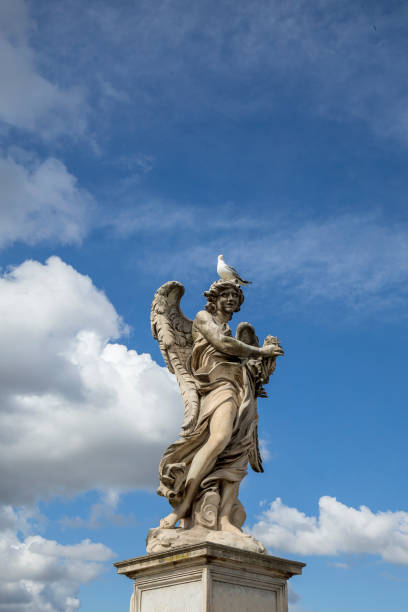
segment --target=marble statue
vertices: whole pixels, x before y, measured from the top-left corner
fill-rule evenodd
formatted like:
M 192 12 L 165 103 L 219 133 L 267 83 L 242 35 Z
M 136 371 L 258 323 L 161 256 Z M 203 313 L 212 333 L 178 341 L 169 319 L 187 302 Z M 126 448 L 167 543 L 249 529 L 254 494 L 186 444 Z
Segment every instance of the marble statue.
M 180 310 L 180 300 L 184 293 L 184 286 L 176 281 L 166 282 L 155 294 L 151 310 L 152 334 L 157 340 L 169 370 L 176 375 L 183 399 L 185 410 L 180 436 L 164 453 L 159 466 L 159 494 L 167 498 L 173 510 L 161 520 L 160 527 L 150 530 L 147 540 L 147 552 L 160 552 L 170 548 L 203 541 L 222 543 L 257 552 L 265 552 L 264 546 L 241 529 L 247 515 L 238 497 L 240 483 L 247 473 L 248 462 L 257 473 L 263 471 L 258 443 L 257 424 L 257 397 L 267 397 L 264 387 L 276 366 L 276 358 L 284 353 L 276 337 L 268 335 L 261 347 L 253 327 L 248 323 L 239 323 L 234 338 L 228 323 L 243 304 L 244 295 L 237 279 L 227 280 L 219 279 L 204 294 L 208 302 L 192 322 Z

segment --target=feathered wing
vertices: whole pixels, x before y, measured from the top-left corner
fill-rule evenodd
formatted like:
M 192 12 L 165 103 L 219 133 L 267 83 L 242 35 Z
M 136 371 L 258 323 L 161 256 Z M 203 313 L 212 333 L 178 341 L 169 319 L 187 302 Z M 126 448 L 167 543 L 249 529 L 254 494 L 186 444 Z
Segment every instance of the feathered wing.
M 227 271 L 233 274 L 239 282 L 239 283 L 243 285 L 252 284 L 252 281 L 245 280 L 243 279 L 235 268 L 225 263 Z
M 236 276 L 238 277 L 239 275 L 238 271 L 233 267 L 228 264 L 225 263 L 225 267 L 228 272 L 232 273 Z
M 241 341 L 252 346 L 260 347 L 259 341 L 254 328 L 250 323 L 246 322 L 242 322 L 238 324 L 236 331 L 236 338 Z
M 188 435 L 193 429 L 197 420 L 199 408 L 199 398 L 195 381 L 190 369 L 190 360 L 192 352 L 192 321 L 184 315 L 180 308 L 180 301 L 185 291 L 183 285 L 176 281 L 169 281 L 160 287 L 155 293 L 151 308 L 151 327 L 153 336 L 158 342 L 161 351 L 170 372 L 175 373 L 181 392 L 184 404 L 184 418 L 182 426 L 182 435 Z

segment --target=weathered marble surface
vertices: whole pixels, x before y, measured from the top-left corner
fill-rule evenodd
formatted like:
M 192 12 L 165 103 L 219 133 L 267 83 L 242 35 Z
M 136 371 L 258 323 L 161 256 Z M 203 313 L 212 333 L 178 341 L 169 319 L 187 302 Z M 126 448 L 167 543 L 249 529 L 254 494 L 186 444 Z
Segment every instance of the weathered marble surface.
M 163 585 L 159 588 L 144 589 L 141 593 L 139 609 L 137 605 L 135 596 L 130 607 L 130 612 L 136 612 L 136 610 L 143 610 L 143 612 L 180 612 L 183 610 L 187 611 L 202 610 L 203 601 L 203 597 L 201 585 L 199 581 L 178 583 L 167 585 Z
M 181 529 L 183 528 L 172 529 L 154 528 L 149 530 L 146 540 L 146 549 L 147 553 L 153 553 L 166 552 L 173 548 L 183 547 L 204 542 L 209 542 L 238 548 L 247 551 L 266 554 L 266 550 L 263 544 L 251 535 L 242 533 L 235 533 L 204 528 L 206 527 L 196 526 L 190 529 Z
M 118 573 L 126 576 L 134 581 L 134 591 L 131 599 L 130 612 L 288 612 L 287 581 L 293 575 L 301 574 L 304 564 L 263 554 L 255 553 L 213 543 L 206 543 L 174 549 L 169 553 L 152 554 L 137 558 L 115 563 Z
M 248 323 L 239 323 L 235 338 L 227 323 L 243 304 L 244 296 L 239 284 L 240 279 L 216 281 L 204 294 L 207 300 L 204 310 L 198 312 L 193 321 L 184 316 L 180 308 L 180 301 L 185 288 L 175 280 L 165 283 L 155 294 L 151 311 L 152 334 L 157 340 L 169 370 L 176 375 L 184 402 L 185 414 L 179 438 L 164 452 L 159 468 L 159 494 L 167 498 L 174 509 L 160 521 L 161 532 L 156 532 L 148 537 L 148 551 L 156 550 L 196 541 L 196 535 L 202 533 L 207 541 L 226 541 L 234 546 L 260 551 L 261 544 L 250 540 L 241 532 L 246 513 L 238 498 L 239 485 L 247 473 L 248 465 L 257 472 L 263 471 L 258 442 L 257 425 L 258 421 L 257 398 L 267 396 L 264 387 L 276 366 L 276 359 L 283 351 L 276 337 L 268 335 L 261 347 L 253 327 Z M 184 531 L 169 535 L 167 531 L 176 527 L 178 523 Z M 189 540 L 185 531 L 196 529 Z M 224 540 L 220 534 L 228 533 Z M 210 537 L 207 531 L 211 531 L 215 534 Z

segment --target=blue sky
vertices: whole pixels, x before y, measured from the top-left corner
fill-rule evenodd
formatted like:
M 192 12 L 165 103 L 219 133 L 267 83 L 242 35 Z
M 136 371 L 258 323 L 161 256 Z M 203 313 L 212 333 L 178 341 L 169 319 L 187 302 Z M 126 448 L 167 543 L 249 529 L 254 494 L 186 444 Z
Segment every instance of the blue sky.
M 166 369 L 150 333 L 149 308 L 155 289 L 172 278 L 185 284 L 184 311 L 191 319 L 204 303 L 202 293 L 216 277 L 216 257 L 220 253 L 252 281 L 237 320 L 251 320 L 260 336 L 277 334 L 286 351 L 269 386 L 269 398 L 258 402 L 265 474 L 250 473 L 240 488 L 247 515 L 246 527 L 267 545 L 270 553 L 307 562 L 304 575 L 291 581 L 290 612 L 405 612 L 408 595 L 408 506 L 406 457 L 407 407 L 406 362 L 408 277 L 408 172 L 408 91 L 406 73 L 408 6 L 400 1 L 282 0 L 175 2 L 3 0 L 0 6 L 0 326 L 0 465 L 0 610 L 6 612 L 104 612 L 127 608 L 132 584 L 114 573 L 111 562 L 143 554 L 145 534 L 167 511 L 166 502 L 155 494 L 158 461 L 165 447 L 176 437 L 183 414 L 176 383 Z

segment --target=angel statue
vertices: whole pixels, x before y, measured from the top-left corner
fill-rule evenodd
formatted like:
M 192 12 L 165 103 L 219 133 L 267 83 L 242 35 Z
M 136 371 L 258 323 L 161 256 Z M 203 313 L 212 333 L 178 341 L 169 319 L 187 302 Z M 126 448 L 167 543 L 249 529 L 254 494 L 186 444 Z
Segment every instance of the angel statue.
M 151 308 L 152 334 L 157 340 L 169 370 L 176 375 L 183 399 L 185 411 L 180 436 L 164 453 L 159 466 L 160 485 L 157 492 L 168 499 L 173 509 L 160 523 L 160 527 L 150 530 L 147 540 L 147 552 L 159 552 L 172 547 L 205 540 L 228 544 L 259 552 L 266 551 L 262 544 L 250 536 L 243 533 L 241 529 L 246 517 L 244 509 L 238 498 L 239 485 L 247 473 L 248 462 L 257 473 L 263 471 L 258 443 L 257 424 L 257 397 L 267 397 L 264 387 L 276 366 L 276 359 L 283 351 L 276 337 L 267 336 L 261 347 L 253 327 L 248 323 L 239 323 L 235 339 L 227 323 L 243 304 L 244 296 L 238 281 L 219 279 L 204 293 L 207 303 L 191 322 L 180 309 L 180 300 L 184 293 L 184 286 L 176 281 L 167 282 L 156 291 Z

